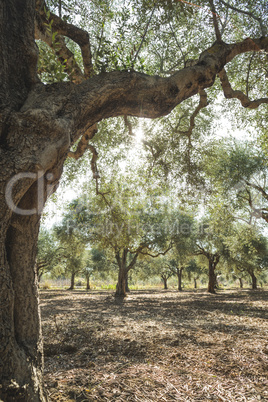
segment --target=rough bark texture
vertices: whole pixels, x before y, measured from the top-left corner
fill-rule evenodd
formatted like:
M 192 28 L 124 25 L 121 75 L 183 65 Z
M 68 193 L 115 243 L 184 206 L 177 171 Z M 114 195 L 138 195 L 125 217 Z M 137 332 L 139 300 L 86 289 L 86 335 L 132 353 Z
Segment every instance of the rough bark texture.
M 126 285 L 125 286 L 127 294 L 128 292 L 129 294 L 130 290 L 128 282 L 128 274 L 127 272 L 126 279 Z
M 67 83 L 44 85 L 38 81 L 36 75 L 37 49 L 34 42 L 35 0 L 1 0 L 0 5 L 0 165 L 1 172 L 0 183 L 0 382 L 0 398 L 6 401 L 44 401 L 42 382 L 42 347 L 36 275 L 34 268 L 35 256 L 40 217 L 43 205 L 38 198 L 45 200 L 57 184 L 61 175 L 63 163 L 73 143 L 102 119 L 122 115 L 128 115 L 154 118 L 168 114 L 173 108 L 184 100 L 213 85 L 216 76 L 235 56 L 248 51 L 268 50 L 268 38 L 251 39 L 235 44 L 216 43 L 201 54 L 199 60 L 194 66 L 185 68 L 168 78 L 152 77 L 136 72 L 112 72 L 93 77 L 79 84 Z M 32 176 L 18 180 L 13 184 L 12 199 L 14 205 L 28 210 L 35 208 L 35 215 L 17 215 L 7 203 L 5 195 L 11 179 L 18 173 L 30 172 Z M 119 271 L 118 294 L 125 295 L 124 269 Z M 84 59 L 89 59 L 87 40 L 81 44 Z M 57 20 L 60 34 L 65 35 L 66 26 Z M 127 269 L 133 268 L 137 258 L 136 254 Z M 41 11 L 44 2 L 37 0 Z
M 213 255 L 212 253 L 209 258 L 209 273 L 208 292 L 211 293 L 216 293 L 215 290 L 217 284 L 217 280 L 215 272 L 216 267 L 219 261 L 219 256 L 217 255 Z
M 21 109 L 29 93 L 37 85 L 36 69 L 37 53 L 34 41 L 34 0 L 5 0 L 0 3 L 0 19 L 5 22 L 0 24 L 0 56 L 1 60 L 0 81 L 0 166 L 1 172 L 0 187 L 0 331 L 0 399 L 7 401 L 45 401 L 42 380 L 42 343 L 36 271 L 34 270 L 40 215 L 47 193 L 45 173 L 49 170 L 53 176 L 52 182 L 56 183 L 61 173 L 65 150 L 63 144 L 64 131 L 44 113 L 38 114 L 38 111 L 22 113 Z M 29 172 L 33 176 L 18 180 L 14 183 L 10 197 L 15 205 L 21 209 L 28 210 L 35 208 L 36 213 L 32 215 L 22 215 L 13 212 L 10 204 L 6 200 L 8 184 L 15 174 Z
M 22 0 L 18 1 L 12 0 L 9 1 L 5 0 L 0 3 L 0 17 L 1 21 L 0 28 L 0 63 L 1 67 L 0 72 L 0 110 L 8 107 L 17 110 L 24 102 L 30 90 L 36 81 L 37 49 L 33 40 L 34 27 L 32 22 L 34 17 L 34 0 Z
M 116 287 L 116 291 L 115 296 L 118 297 L 126 297 L 126 267 L 122 266 L 119 267 L 118 277 L 118 281 Z

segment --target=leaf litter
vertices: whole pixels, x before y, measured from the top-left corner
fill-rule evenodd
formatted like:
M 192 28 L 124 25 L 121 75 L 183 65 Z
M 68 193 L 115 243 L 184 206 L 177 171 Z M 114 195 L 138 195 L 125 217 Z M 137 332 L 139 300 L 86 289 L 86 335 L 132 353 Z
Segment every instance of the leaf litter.
M 44 342 L 45 366 L 45 385 L 50 401 L 116 401 L 120 402 L 131 401 L 229 401 L 255 401 L 268 400 L 268 328 L 267 321 L 268 291 L 221 291 L 214 296 L 201 291 L 133 291 L 123 300 L 117 300 L 109 291 L 66 291 L 51 290 L 40 292 Z

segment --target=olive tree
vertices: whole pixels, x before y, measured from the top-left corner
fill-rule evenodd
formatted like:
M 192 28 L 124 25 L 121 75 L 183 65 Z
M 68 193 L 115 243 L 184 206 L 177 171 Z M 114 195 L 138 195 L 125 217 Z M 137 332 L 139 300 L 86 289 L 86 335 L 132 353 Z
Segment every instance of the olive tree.
M 79 158 L 88 147 L 100 121 L 111 117 L 126 116 L 156 118 L 166 115 L 187 99 L 196 96 L 201 100 L 192 115 L 186 135 L 190 137 L 196 114 L 207 104 L 207 89 L 212 87 L 219 90 L 220 85 L 226 98 L 235 98 L 246 108 L 255 109 L 268 102 L 263 91 L 265 87 L 265 60 L 268 44 L 266 25 L 265 2 L 260 1 L 253 7 L 251 1 L 235 2 L 231 5 L 223 0 L 205 2 L 206 10 L 202 9 L 204 2 L 197 3 L 201 8 L 179 2 L 141 1 L 115 3 L 116 10 L 111 10 L 113 2 L 62 1 L 28 0 L 2 0 L 0 4 L 1 23 L 0 28 L 0 166 L 1 170 L 0 187 L 0 352 L 0 398 L 9 401 L 27 400 L 34 401 L 45 401 L 42 376 L 43 357 L 35 263 L 40 217 L 46 200 L 56 188 L 61 177 L 64 162 L 67 157 Z M 52 49 L 66 74 L 59 74 L 63 82 L 40 81 L 41 73 L 37 76 L 38 50 L 35 39 L 44 42 Z M 102 35 L 97 32 L 102 22 L 103 10 L 111 18 Z M 90 21 L 89 32 L 74 25 L 79 22 L 86 28 L 85 13 L 99 22 Z M 111 11 L 121 12 L 122 17 L 118 24 L 112 23 L 112 15 L 119 16 Z M 93 158 L 92 166 L 93 174 L 97 177 Z M 71 14 L 70 9 L 75 13 L 83 12 L 82 16 Z M 124 40 L 115 42 L 116 35 Z M 71 148 L 78 141 L 77 148 Z

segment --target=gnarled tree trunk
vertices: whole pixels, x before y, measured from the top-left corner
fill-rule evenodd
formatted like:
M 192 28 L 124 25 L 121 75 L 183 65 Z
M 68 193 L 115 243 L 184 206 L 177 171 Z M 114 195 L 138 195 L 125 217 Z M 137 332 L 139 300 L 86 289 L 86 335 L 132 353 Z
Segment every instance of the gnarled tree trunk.
M 126 271 L 126 267 L 121 265 L 119 268 L 118 277 L 118 281 L 116 287 L 116 291 L 115 296 L 118 297 L 126 297 L 126 277 L 127 273 Z
M 0 59 L 1 63 L 0 78 L 0 168 L 1 172 L 0 183 L 0 385 L 0 399 L 6 401 L 45 401 L 42 379 L 43 362 L 40 317 L 38 299 L 37 274 L 35 268 L 35 263 L 40 217 L 48 192 L 46 173 L 51 171 L 49 193 L 60 176 L 68 142 L 62 142 L 63 130 L 47 115 L 29 110 L 23 112 L 22 108 L 32 88 L 38 84 L 36 73 L 37 53 L 34 37 L 35 0 L 1 0 L 0 5 Z
M 129 292 L 128 285 L 128 274 L 131 269 L 135 266 L 138 256 L 139 253 L 137 251 L 128 265 L 127 264 L 127 258 L 130 253 L 128 249 L 124 248 L 121 255 L 120 256 L 120 251 L 117 251 L 115 255 L 119 269 L 118 274 L 118 281 L 116 287 L 116 291 L 115 296 L 118 297 L 126 297 L 128 290 Z
M 40 215 L 36 214 L 29 216 L 12 213 L 11 201 L 21 208 L 33 208 L 36 200 L 36 186 L 29 179 L 14 182 L 12 187 L 10 180 L 17 174 L 34 167 L 34 158 L 29 162 L 27 138 L 31 124 L 26 125 L 18 112 L 36 81 L 36 68 L 37 54 L 34 42 L 33 28 L 34 14 L 34 0 L 23 0 L 19 2 L 14 0 L 5 0 L 0 2 L 0 57 L 1 63 L 0 82 L 0 167 L 1 171 L 0 186 L 0 339 L 0 399 L 7 401 L 44 401 L 42 378 L 42 343 L 40 327 L 40 317 L 38 303 L 37 277 L 34 269 L 36 248 L 39 226 Z M 14 191 L 8 191 L 8 185 Z
M 43 392 L 42 373 L 43 362 L 40 317 L 38 302 L 37 274 L 35 268 L 36 246 L 38 235 L 40 215 L 36 214 L 31 216 L 20 215 L 6 211 L 9 218 L 1 228 L 0 237 L 1 256 L 0 279 L 1 290 L 0 295 L 1 316 L 0 325 L 0 399 L 7 401 L 44 401 L 45 397 Z M 19 205 L 31 206 L 28 199 L 34 200 L 35 185 L 25 195 Z

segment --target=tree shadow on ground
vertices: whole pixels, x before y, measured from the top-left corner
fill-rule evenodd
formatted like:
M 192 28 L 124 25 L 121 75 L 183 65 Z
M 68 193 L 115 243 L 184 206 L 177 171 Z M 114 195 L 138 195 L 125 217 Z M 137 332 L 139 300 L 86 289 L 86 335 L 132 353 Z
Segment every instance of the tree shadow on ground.
M 90 400 L 135 400 L 133 390 L 137 386 L 140 400 L 146 400 L 146 392 L 151 392 L 155 400 L 163 400 L 158 395 L 171 384 L 178 390 L 188 382 L 196 396 L 189 400 L 207 400 L 207 395 L 199 386 L 204 383 L 211 387 L 222 387 L 221 395 L 230 402 L 240 400 L 241 392 L 246 395 L 246 384 L 257 383 L 264 397 L 265 360 L 268 354 L 268 346 L 265 342 L 266 330 L 265 319 L 268 292 L 221 292 L 216 295 L 210 295 L 204 292 L 150 291 L 132 291 L 126 299 L 116 299 L 111 292 L 63 292 L 41 292 L 43 324 L 45 344 L 46 379 L 53 400 L 68 400 L 71 394 L 75 394 L 75 400 Z M 181 399 L 172 392 L 167 400 L 187 400 L 187 391 L 182 391 Z M 53 386 L 54 377 L 57 377 L 57 387 Z M 59 389 L 64 398 L 59 399 Z M 255 400 L 249 395 L 247 400 Z M 137 383 L 142 384 L 143 389 Z

